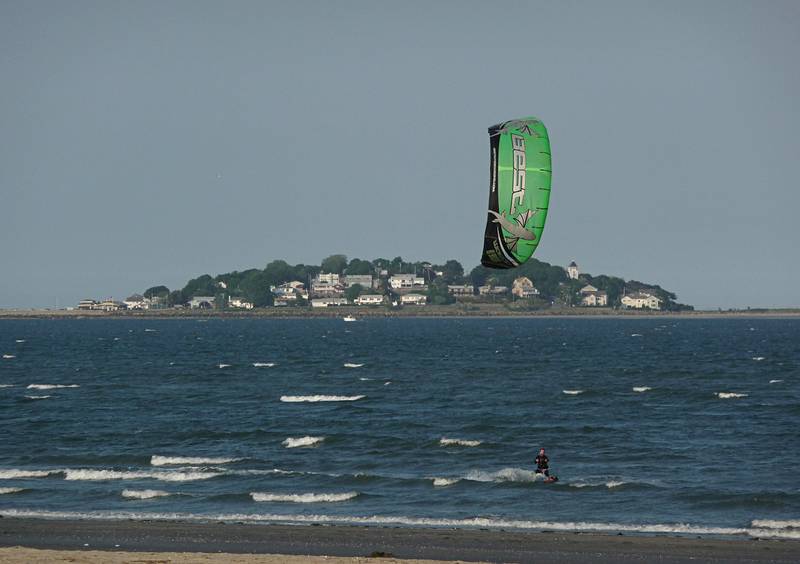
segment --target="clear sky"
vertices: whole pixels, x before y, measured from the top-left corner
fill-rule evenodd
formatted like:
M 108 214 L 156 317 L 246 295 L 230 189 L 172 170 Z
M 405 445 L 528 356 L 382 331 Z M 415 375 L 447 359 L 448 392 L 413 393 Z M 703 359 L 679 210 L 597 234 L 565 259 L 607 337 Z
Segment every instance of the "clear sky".
M 800 197 L 800 2 L 688 1 L 684 2 L 288 1 L 0 1 L 0 307 L 68 306 L 85 297 L 124 297 L 158 283 L 179 289 L 191 277 L 262 266 L 274 259 L 318 264 L 328 254 L 438 261 L 456 257 L 468 270 L 479 262 L 488 196 L 488 124 L 534 114 L 549 127 L 553 153 L 553 190 L 547 227 L 536 257 L 562 265 L 573 259 L 586 271 L 658 283 L 678 294 L 679 300 L 703 307 L 800 306 L 800 239 L 797 226 Z

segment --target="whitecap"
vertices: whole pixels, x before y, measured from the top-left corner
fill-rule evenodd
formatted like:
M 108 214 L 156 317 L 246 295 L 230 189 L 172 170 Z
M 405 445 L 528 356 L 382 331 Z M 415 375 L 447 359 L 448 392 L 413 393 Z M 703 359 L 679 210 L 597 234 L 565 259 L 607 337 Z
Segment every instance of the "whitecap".
M 748 397 L 748 394 L 744 393 L 726 392 L 720 392 L 716 394 L 719 399 L 724 399 L 743 398 Z
M 24 339 L 16 339 L 15 343 L 24 343 L 27 341 Z
M 433 478 L 433 486 L 438 487 L 444 487 L 456 484 L 458 482 L 462 480 L 459 478 L 443 478 Z
M 127 471 L 107 470 L 85 469 L 65 469 L 60 471 L 65 474 L 65 479 L 69 481 L 93 481 L 116 480 L 153 479 L 163 481 L 178 482 L 203 480 L 213 478 L 222 474 L 217 472 L 165 471 L 160 472 L 148 471 Z
M 349 363 L 349 362 L 342 365 L 346 368 L 359 368 L 364 366 L 364 364 L 362 363 Z
M 150 499 L 172 495 L 170 493 L 165 491 L 148 489 L 144 490 L 134 490 L 126 489 L 121 492 L 122 497 L 130 499 L 136 499 L 143 500 Z
M 54 471 L 37 470 L 9 469 L 0 470 L 0 479 L 36 478 L 47 477 Z
M 321 443 L 325 440 L 325 437 L 304 436 L 295 438 L 290 437 L 284 440 L 282 443 L 286 448 L 290 448 L 307 447 L 317 445 Z
M 218 368 L 222 369 L 230 367 L 232 365 L 228 364 L 220 363 L 219 365 L 218 363 Z
M 630 335 L 632 337 L 641 337 L 644 335 L 637 333 L 635 333 Z
M 562 394 L 563 393 L 567 395 L 578 395 L 584 393 L 584 390 L 562 390 Z
M 154 466 L 181 465 L 203 465 L 226 464 L 241 461 L 243 458 L 211 457 L 191 457 L 171 456 L 151 455 L 150 464 Z
M 25 398 L 31 400 L 40 400 L 47 399 L 53 397 L 50 395 L 26 395 Z
M 759 356 L 755 357 L 752 357 L 752 360 L 755 361 L 761 361 L 765 360 L 765 357 Z
M 27 386 L 27 389 L 31 389 L 46 390 L 52 389 L 73 388 L 77 388 L 81 386 L 74 384 L 65 385 L 59 384 L 31 384 Z
M 769 381 L 769 384 L 781 383 L 784 381 L 781 379 L 773 379 Z
M 295 403 L 304 402 L 343 402 L 356 401 L 365 398 L 365 395 L 348 396 L 326 395 L 294 396 L 287 396 L 285 395 L 280 397 L 281 402 Z
M 392 384 L 392 381 L 386 381 L 384 384 L 384 386 L 388 386 Z
M 366 377 L 360 377 L 359 380 L 362 381 L 370 381 L 373 379 Z
M 626 484 L 627 482 L 619 480 L 608 480 L 610 481 L 592 482 L 581 481 L 577 482 L 571 483 L 570 482 L 569 487 L 579 488 L 594 487 L 605 487 L 609 489 L 612 489 Z
M 7 354 L 3 354 L 2 357 L 3 359 L 7 359 L 8 360 L 16 358 L 15 355 Z
M 0 495 L 8 494 L 12 494 L 21 492 L 25 489 L 24 488 L 12 487 L 0 487 Z
M 261 502 L 281 502 L 304 503 L 324 503 L 348 501 L 358 496 L 359 492 L 331 493 L 313 493 L 291 494 L 280 494 L 256 492 L 250 494 L 254 501 Z
M 756 519 L 751 522 L 751 526 L 755 528 L 774 529 L 788 529 L 793 528 L 800 529 L 800 519 L 784 520 L 764 520 Z
M 144 329 L 144 332 L 157 332 L 157 330 L 155 329 L 148 328 Z
M 634 387 L 633 386 L 632 391 L 641 393 L 642 392 L 650 391 L 653 388 L 646 386 L 637 386 L 639 387 Z
M 14 384 L 0 384 L 0 388 L 7 388 L 14 387 Z
M 442 437 L 439 441 L 440 446 L 459 446 L 474 447 L 478 446 L 483 443 L 478 440 L 472 440 L 456 438 L 452 438 Z
M 257 368 L 266 367 L 273 367 L 277 364 L 276 363 L 268 362 L 256 362 L 252 363 L 252 366 Z

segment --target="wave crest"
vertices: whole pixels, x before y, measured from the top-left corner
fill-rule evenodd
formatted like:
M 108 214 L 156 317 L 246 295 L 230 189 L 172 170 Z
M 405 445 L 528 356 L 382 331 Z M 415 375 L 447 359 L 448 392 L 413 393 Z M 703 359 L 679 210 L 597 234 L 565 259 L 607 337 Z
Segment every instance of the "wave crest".
M 280 397 L 281 402 L 295 403 L 306 402 L 338 402 L 357 401 L 366 397 L 365 395 L 348 396 L 328 395 L 291 396 L 285 395 Z
M 142 500 L 168 496 L 171 495 L 170 493 L 165 491 L 148 489 L 144 490 L 134 490 L 126 489 L 121 492 L 122 497 L 130 499 L 138 499 Z
M 317 445 L 325 440 L 325 437 L 303 436 L 305 437 L 298 437 L 294 438 L 290 437 L 284 440 L 282 443 L 286 448 L 290 448 L 307 447 Z
M 194 457 L 168 456 L 152 455 L 150 464 L 154 466 L 183 465 L 209 465 L 226 464 L 241 461 L 241 458 L 209 457 Z
M 472 440 L 456 438 L 452 438 L 442 437 L 438 443 L 442 446 L 458 446 L 475 447 L 481 445 L 483 441 L 476 440 Z
M 359 492 L 330 493 L 275 494 L 271 493 L 255 492 L 251 492 L 251 496 L 254 501 L 261 502 L 281 502 L 304 503 L 327 503 L 347 501 L 358 496 Z

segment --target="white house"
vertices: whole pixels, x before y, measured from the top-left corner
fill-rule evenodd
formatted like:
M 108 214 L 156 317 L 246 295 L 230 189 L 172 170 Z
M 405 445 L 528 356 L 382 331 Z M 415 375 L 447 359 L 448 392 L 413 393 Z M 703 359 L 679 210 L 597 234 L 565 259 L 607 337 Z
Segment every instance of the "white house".
M 532 281 L 526 277 L 518 277 L 513 281 L 511 293 L 518 298 L 531 298 L 539 295 L 540 294 L 539 290 L 535 288 Z
M 213 309 L 215 302 L 215 296 L 193 296 L 189 301 L 189 307 L 193 309 Z
M 383 303 L 384 299 L 383 295 L 375 294 L 364 294 L 357 297 L 354 301 L 355 304 L 360 305 L 379 305 Z
M 581 299 L 581 305 L 589 307 L 603 307 L 608 305 L 608 297 L 606 292 L 599 290 L 595 287 L 589 284 L 580 289 Z
M 333 297 L 343 295 L 344 291 L 344 287 L 341 283 L 340 275 L 335 273 L 320 273 L 317 277 L 312 280 L 311 287 L 311 294 L 315 296 L 324 297 Z
M 346 298 L 330 297 L 332 298 L 320 298 L 311 300 L 311 307 L 321 307 L 340 306 L 347 305 L 348 303 Z
M 144 310 L 149 309 L 151 301 L 143 296 L 139 294 L 134 294 L 123 300 L 128 310 Z
M 392 289 L 404 289 L 421 288 L 425 286 L 425 279 L 414 274 L 397 274 L 389 277 L 389 284 Z
M 465 284 L 463 285 L 447 285 L 448 292 L 452 295 L 457 296 L 474 296 L 474 287 L 471 285 Z
M 242 297 L 234 297 L 232 296 L 228 298 L 228 306 L 234 308 L 241 309 L 245 309 L 249 310 L 254 308 L 254 304 L 248 301 Z
M 93 299 L 84 299 L 79 302 L 78 309 L 81 310 L 93 310 L 98 309 L 97 306 L 99 305 L 97 301 Z
M 425 305 L 427 300 L 426 296 L 421 294 L 412 294 L 414 293 L 401 296 L 400 300 L 401 304 L 406 305 Z
M 661 300 L 655 296 L 645 292 L 633 292 L 635 293 L 627 294 L 621 298 L 622 305 L 629 308 L 642 309 L 646 309 L 661 310 Z
M 567 268 L 566 267 L 568 277 L 571 279 L 578 279 L 580 274 L 579 268 L 575 261 L 571 261 Z

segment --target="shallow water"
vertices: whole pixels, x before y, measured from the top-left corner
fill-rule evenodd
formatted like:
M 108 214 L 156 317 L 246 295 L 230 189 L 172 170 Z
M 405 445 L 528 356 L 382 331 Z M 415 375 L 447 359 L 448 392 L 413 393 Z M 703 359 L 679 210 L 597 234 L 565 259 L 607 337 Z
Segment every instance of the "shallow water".
M 356 323 L 320 319 L 102 320 L 0 320 L 0 367 L 0 515 L 21 515 L 341 522 L 725 534 L 800 537 L 800 401 L 800 319 L 364 319 Z M 542 484 L 531 471 L 538 447 L 546 446 L 558 484 Z

